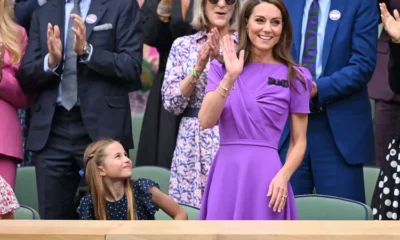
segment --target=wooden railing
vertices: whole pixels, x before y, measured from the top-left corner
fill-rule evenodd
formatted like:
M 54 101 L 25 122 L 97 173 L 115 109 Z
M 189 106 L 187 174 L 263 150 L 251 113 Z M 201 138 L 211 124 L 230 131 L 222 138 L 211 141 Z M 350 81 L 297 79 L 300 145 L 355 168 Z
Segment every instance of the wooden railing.
M 294 221 L 37 221 L 9 221 L 1 220 L 0 225 L 0 240 L 20 240 L 24 239 L 35 240 L 271 240 L 362 240 L 400 240 L 400 223 L 396 221 Z

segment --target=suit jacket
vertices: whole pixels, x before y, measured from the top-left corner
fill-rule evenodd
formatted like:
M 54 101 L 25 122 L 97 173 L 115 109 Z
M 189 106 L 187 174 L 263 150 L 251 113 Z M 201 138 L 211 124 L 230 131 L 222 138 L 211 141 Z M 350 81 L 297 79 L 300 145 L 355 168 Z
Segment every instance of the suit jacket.
M 375 70 L 371 81 L 368 86 L 369 96 L 374 99 L 378 100 L 389 101 L 396 100 L 394 101 L 400 102 L 400 96 L 396 96 L 396 94 L 392 91 L 387 83 L 388 79 L 388 67 L 387 69 L 389 58 L 389 44 L 390 38 L 384 29 L 378 41 L 377 58 L 377 62 Z M 389 10 L 392 14 L 394 9 L 400 10 L 400 1 L 396 0 L 379 0 L 379 2 L 384 2 L 387 6 Z
M 10 61 L 10 55 L 9 50 L 5 49 L 2 72 L 2 78 L 0 82 L 0 116 L 1 121 L 0 128 L 0 154 L 10 156 L 22 160 L 23 158 L 23 149 L 22 142 L 21 127 L 17 112 L 17 109 L 22 108 L 27 108 L 34 100 L 35 95 L 25 95 L 20 86 L 16 78 L 17 71 L 21 63 L 11 64 Z M 21 26 L 20 28 L 23 38 L 21 40 L 21 44 L 24 52 L 26 48 L 28 39 L 25 30 Z
M 32 14 L 35 9 L 39 8 L 39 5 L 38 0 L 21 0 L 16 3 L 14 7 L 15 16 L 16 20 L 17 23 L 26 29 L 26 31 L 29 31 L 30 23 Z
M 84 124 L 90 138 L 94 141 L 100 138 L 112 138 L 120 141 L 126 149 L 133 148 L 131 116 L 128 94 L 133 85 L 140 86 L 141 65 L 143 40 L 144 36 L 140 18 L 140 10 L 137 2 L 130 0 L 97 0 L 91 2 L 88 15 L 97 16 L 97 20 L 93 23 L 86 23 L 86 34 L 88 43 L 93 46 L 93 52 L 89 63 L 85 64 L 77 60 L 78 94 L 80 98 L 80 108 Z M 30 37 L 27 50 L 18 73 L 20 84 L 26 93 L 38 93 L 38 100 L 31 106 L 31 119 L 26 148 L 33 151 L 40 151 L 46 144 L 50 130 L 56 105 L 56 101 L 63 65 L 62 61 L 57 69 L 58 74 L 44 72 L 44 58 L 48 52 L 47 45 L 47 23 L 60 26 L 62 43 L 64 47 L 64 32 L 65 0 L 52 0 L 38 9 L 33 13 L 30 32 Z M 97 31 L 93 30 L 95 26 L 110 26 L 111 23 L 112 29 L 99 27 Z
M 349 4 L 349 0 L 332 0 L 330 10 L 338 10 L 341 14 L 338 20 L 328 18 L 323 46 L 322 59 L 322 74 L 320 78 L 315 80 L 318 87 L 318 104 L 325 106 L 334 139 L 339 150 L 346 161 L 351 164 L 356 164 L 371 161 L 374 155 L 373 132 L 371 110 L 367 89 L 367 85 L 371 78 L 376 64 L 376 53 L 379 15 L 376 5 L 376 0 L 352 0 Z M 297 63 L 300 58 L 299 54 L 301 41 L 301 29 L 305 0 L 285 0 L 292 20 L 294 37 L 292 49 L 292 56 Z M 288 124 L 283 133 L 280 145 L 289 137 Z

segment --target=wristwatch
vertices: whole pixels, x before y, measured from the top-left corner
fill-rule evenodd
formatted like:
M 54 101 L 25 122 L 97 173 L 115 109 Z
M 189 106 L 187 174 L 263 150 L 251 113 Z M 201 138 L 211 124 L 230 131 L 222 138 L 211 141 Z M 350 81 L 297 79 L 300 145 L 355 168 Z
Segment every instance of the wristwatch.
M 79 57 L 83 60 L 87 60 L 88 56 L 89 57 L 91 50 L 91 45 L 87 44 L 83 49 L 82 55 Z

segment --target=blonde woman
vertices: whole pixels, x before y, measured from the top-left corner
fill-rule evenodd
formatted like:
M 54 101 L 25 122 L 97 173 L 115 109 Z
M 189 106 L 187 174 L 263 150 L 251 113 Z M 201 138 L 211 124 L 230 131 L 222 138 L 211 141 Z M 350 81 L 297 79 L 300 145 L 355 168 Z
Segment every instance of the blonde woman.
M 197 116 L 205 94 L 205 87 L 207 83 L 209 60 L 219 56 L 219 36 L 232 35 L 236 38 L 234 32 L 240 8 L 240 1 L 232 0 L 194 0 L 193 27 L 199 31 L 195 34 L 177 39 L 172 46 L 169 56 L 162 91 L 162 98 L 164 106 L 169 112 L 182 116 L 174 154 L 172 161 L 169 192 L 170 196 L 180 203 L 196 207 L 200 207 L 203 191 L 210 166 L 219 145 L 219 134 L 218 126 L 208 129 L 204 129 L 200 126 Z
M 0 174 L 9 185 L 14 189 L 17 164 L 21 162 L 23 158 L 23 152 L 21 126 L 17 114 L 17 109 L 23 108 L 27 108 L 33 97 L 26 96 L 21 89 L 16 78 L 16 74 L 27 45 L 27 36 L 24 29 L 16 24 L 13 19 L 14 13 L 13 8 L 13 4 L 11 0 L 0 0 L 0 66 L 1 70 L 0 79 L 0 114 L 1 118 L 0 131 Z

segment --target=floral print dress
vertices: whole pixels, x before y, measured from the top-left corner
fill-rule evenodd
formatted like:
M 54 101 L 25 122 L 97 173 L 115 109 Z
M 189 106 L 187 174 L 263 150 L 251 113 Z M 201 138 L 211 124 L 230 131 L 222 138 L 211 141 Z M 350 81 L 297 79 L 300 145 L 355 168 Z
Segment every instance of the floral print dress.
M 20 206 L 10 185 L 0 176 L 0 215 L 4 215 L 8 213 L 14 213 L 14 211 L 18 209 Z
M 172 161 L 169 191 L 169 195 L 179 203 L 196 207 L 200 207 L 205 184 L 212 160 L 219 147 L 219 131 L 218 126 L 208 129 L 203 129 L 199 123 L 198 118 L 192 117 L 183 117 L 181 121 L 175 149 Z M 200 108 L 205 94 L 205 87 L 207 84 L 207 75 L 209 67 L 209 62 L 199 79 L 191 96 L 185 98 L 180 91 L 180 83 L 186 76 L 190 75 L 198 57 L 199 49 L 207 40 L 206 32 L 202 31 L 192 35 L 179 38 L 174 41 L 168 58 L 164 80 L 162 88 L 162 101 L 165 108 L 170 112 L 179 115 L 183 113 L 186 108 Z M 236 35 L 233 35 L 236 40 L 237 41 Z

